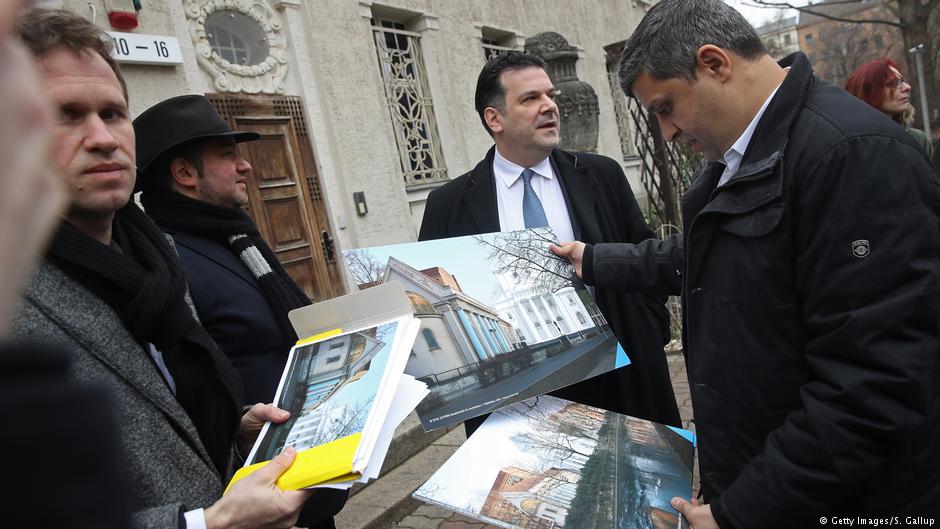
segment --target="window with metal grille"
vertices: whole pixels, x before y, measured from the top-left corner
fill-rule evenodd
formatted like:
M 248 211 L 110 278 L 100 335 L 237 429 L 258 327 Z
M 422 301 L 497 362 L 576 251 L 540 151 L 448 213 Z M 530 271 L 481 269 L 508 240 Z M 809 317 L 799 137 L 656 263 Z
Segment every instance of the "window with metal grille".
M 397 143 L 405 187 L 415 187 L 447 180 L 447 171 L 444 163 L 431 96 L 421 49 L 420 34 L 406 30 L 404 23 L 390 20 L 373 19 L 373 33 L 380 70 L 384 82 L 387 102 L 390 112 Z
M 522 51 L 519 47 L 515 45 L 515 35 L 511 32 L 488 27 L 481 27 L 481 45 L 485 61 L 488 61 L 494 57 L 512 51 Z

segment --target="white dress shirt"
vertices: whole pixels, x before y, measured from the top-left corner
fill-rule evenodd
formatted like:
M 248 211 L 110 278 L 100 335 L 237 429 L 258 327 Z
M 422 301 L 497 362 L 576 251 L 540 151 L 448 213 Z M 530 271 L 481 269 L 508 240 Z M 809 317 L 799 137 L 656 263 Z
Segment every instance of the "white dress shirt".
M 207 527 L 205 519 L 204 510 L 200 508 L 190 511 L 184 512 L 185 529 L 206 529 Z
M 520 175 L 525 168 L 507 160 L 496 150 L 493 163 L 500 228 L 501 231 L 512 231 L 525 229 L 522 206 L 524 189 L 524 183 Z M 557 236 L 559 242 L 566 242 L 575 240 L 572 226 L 560 181 L 556 178 L 548 157 L 530 168 L 536 173 L 530 182 L 544 209 L 549 225 Z
M 756 114 L 742 134 L 724 154 L 723 159 L 726 166 L 719 180 L 718 186 L 724 185 L 735 175 L 739 168 L 754 132 L 760 120 L 782 83 L 782 81 L 771 93 L 766 99 Z

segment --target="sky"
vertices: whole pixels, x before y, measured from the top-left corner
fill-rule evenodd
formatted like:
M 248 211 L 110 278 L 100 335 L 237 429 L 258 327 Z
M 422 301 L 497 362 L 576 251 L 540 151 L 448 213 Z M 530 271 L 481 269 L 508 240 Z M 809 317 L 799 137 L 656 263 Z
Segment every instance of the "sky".
M 509 415 L 505 410 L 494 413 L 474 434 L 421 488 L 417 493 L 429 496 L 434 500 L 460 508 L 470 507 L 473 512 L 478 514 L 501 468 L 512 466 L 523 467 L 538 467 L 541 462 L 535 455 L 523 452 L 513 439 L 516 435 L 533 430 L 533 424 L 559 410 L 564 406 L 564 401 L 552 397 L 539 399 L 540 412 L 525 420 L 519 420 L 515 414 Z M 517 410 L 524 410 L 526 405 L 521 403 L 511 407 Z M 523 412 L 516 412 L 523 416 L 528 416 Z
M 733 7 L 743 14 L 754 27 L 758 27 L 773 20 L 778 10 L 766 8 L 756 7 L 754 2 L 747 0 L 725 0 L 725 2 Z M 798 0 L 789 2 L 798 5 L 806 4 L 805 0 Z M 787 10 L 786 16 L 795 16 L 796 12 L 793 10 Z
M 471 237 L 462 237 L 415 243 L 376 247 L 368 249 L 376 258 L 385 263 L 390 255 L 418 270 L 439 266 L 446 270 L 455 277 L 466 294 L 484 303 L 491 303 L 493 293 L 498 287 L 498 282 L 485 261 L 485 253 Z

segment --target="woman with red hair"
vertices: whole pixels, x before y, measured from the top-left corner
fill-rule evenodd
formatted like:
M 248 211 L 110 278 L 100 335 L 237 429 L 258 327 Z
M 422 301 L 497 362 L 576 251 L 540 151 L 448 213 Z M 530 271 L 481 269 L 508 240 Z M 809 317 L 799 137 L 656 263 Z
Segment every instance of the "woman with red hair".
M 895 62 L 889 59 L 883 59 L 870 62 L 861 66 L 850 75 L 843 89 L 884 113 L 903 127 L 921 146 L 930 158 L 933 152 L 933 146 L 931 141 L 924 132 L 909 126 L 913 119 L 913 108 L 910 103 L 911 85 L 904 79 Z

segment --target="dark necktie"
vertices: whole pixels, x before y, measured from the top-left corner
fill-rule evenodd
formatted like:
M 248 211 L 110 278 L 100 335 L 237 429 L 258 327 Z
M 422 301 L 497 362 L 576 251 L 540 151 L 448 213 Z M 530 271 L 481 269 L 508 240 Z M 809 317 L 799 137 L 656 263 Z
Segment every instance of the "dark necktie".
M 536 174 L 531 168 L 525 168 L 521 175 L 524 183 L 523 206 L 523 213 L 525 228 L 529 229 L 549 226 L 547 218 L 541 202 L 531 185 L 531 177 Z

